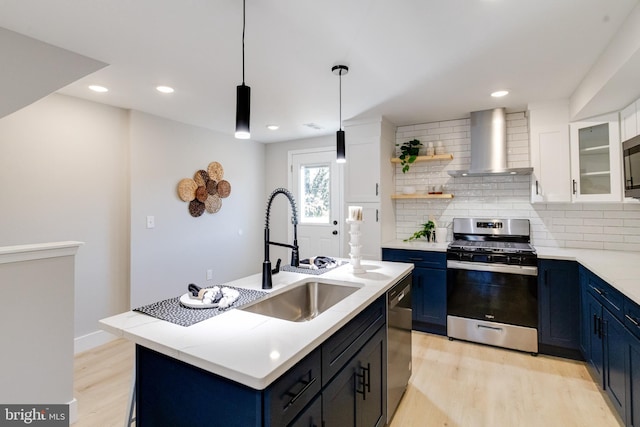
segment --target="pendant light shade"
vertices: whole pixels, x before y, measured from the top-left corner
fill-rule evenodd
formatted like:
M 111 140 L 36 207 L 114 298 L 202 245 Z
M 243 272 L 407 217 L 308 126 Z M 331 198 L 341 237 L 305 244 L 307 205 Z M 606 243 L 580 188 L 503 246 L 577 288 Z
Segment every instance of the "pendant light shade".
M 333 73 L 339 76 L 339 129 L 336 133 L 336 150 L 337 154 L 336 159 L 337 163 L 346 163 L 345 137 L 345 133 L 342 128 L 341 109 L 341 79 L 342 75 L 347 75 L 349 68 L 345 65 L 336 65 L 331 68 Z
M 250 87 L 245 85 L 245 63 L 244 59 L 245 31 L 245 25 L 246 21 L 245 16 L 245 0 L 243 0 L 243 15 L 242 38 L 242 84 L 237 87 L 236 118 L 236 124 L 235 137 L 239 139 L 250 139 Z
M 239 139 L 250 139 L 250 97 L 251 89 L 243 83 L 242 85 L 237 86 L 236 122 L 235 137 Z
M 337 154 L 336 161 L 339 163 L 345 163 L 346 161 L 345 148 L 345 133 L 343 130 L 339 130 L 336 132 L 336 136 L 337 146 L 336 145 Z

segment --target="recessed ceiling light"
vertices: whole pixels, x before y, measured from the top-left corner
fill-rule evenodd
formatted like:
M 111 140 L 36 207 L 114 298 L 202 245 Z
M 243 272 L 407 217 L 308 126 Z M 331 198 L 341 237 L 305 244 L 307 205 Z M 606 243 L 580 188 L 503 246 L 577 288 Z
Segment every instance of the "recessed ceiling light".
M 157 85 L 156 90 L 162 93 L 168 94 L 174 92 L 174 90 L 172 87 L 166 86 L 158 86 Z
M 279 125 L 275 124 L 270 124 L 266 126 L 269 130 L 277 130 L 279 129 Z
M 505 90 L 499 90 L 501 91 L 496 91 L 492 93 L 491 94 L 492 97 L 501 97 L 506 96 L 509 92 Z
M 303 124 L 305 126 L 315 130 L 322 130 L 323 128 L 323 127 L 315 123 L 312 122 Z
M 98 85 L 91 85 L 90 84 L 89 89 L 95 92 L 101 93 L 108 92 L 108 88 Z

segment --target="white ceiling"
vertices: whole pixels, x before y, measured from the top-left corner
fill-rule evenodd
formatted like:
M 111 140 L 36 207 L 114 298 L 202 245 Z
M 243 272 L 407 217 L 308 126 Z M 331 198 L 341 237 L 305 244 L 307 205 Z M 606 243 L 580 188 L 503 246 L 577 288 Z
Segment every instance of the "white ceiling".
M 253 141 L 270 142 L 332 134 L 338 127 L 338 78 L 330 72 L 334 64 L 347 64 L 351 71 L 342 78 L 342 119 L 382 115 L 398 126 L 469 116 L 468 112 L 500 106 L 513 110 L 524 109 L 528 103 L 570 97 L 639 0 L 246 0 L 246 83 L 252 90 L 251 128 Z M 129 108 L 232 134 L 235 120 L 235 89 L 242 81 L 241 56 L 242 0 L 0 0 L 0 26 L 111 65 L 67 86 L 58 92 L 120 107 Z M 104 95 L 87 91 L 88 84 L 102 84 L 111 90 Z M 157 93 L 154 88 L 159 84 L 173 86 L 177 91 L 169 96 Z M 489 92 L 506 88 L 511 94 L 499 100 L 490 97 Z M 270 122 L 280 124 L 278 132 L 265 129 Z M 321 130 L 304 126 L 312 122 Z

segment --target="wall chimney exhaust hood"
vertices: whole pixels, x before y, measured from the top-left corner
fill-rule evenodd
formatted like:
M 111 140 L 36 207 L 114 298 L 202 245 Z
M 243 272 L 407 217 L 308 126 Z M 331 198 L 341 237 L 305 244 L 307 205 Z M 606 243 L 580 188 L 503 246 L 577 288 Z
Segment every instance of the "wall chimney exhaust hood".
M 496 108 L 496 109 L 471 112 L 470 117 L 470 131 L 471 161 L 469 170 L 456 170 L 448 171 L 448 174 L 454 177 L 472 176 L 527 175 L 532 173 L 533 168 L 507 168 L 506 112 L 504 108 Z

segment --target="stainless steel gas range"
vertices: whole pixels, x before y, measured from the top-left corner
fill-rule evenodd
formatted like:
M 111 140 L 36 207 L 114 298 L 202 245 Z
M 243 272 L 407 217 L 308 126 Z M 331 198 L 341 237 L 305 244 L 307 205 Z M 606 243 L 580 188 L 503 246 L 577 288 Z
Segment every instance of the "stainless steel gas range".
M 537 255 L 530 243 L 530 224 L 528 219 L 499 219 L 455 218 L 453 222 L 453 241 L 447 248 L 447 333 L 450 339 L 454 338 L 534 353 L 538 352 L 537 326 L 538 322 L 537 269 Z

